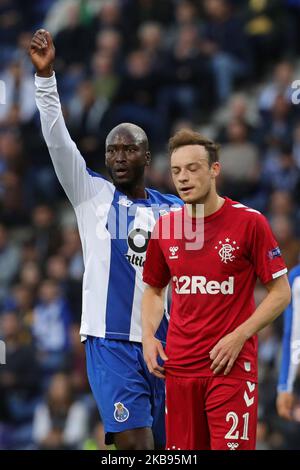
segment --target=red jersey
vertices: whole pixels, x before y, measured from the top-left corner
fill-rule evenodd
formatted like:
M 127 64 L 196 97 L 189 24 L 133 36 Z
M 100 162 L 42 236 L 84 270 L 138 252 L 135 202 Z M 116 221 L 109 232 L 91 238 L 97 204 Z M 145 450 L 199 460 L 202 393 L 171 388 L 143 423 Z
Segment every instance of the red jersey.
M 224 204 L 218 211 L 204 218 L 203 228 L 204 234 L 203 247 L 196 250 L 187 249 L 187 240 L 184 235 L 179 239 L 175 234 L 175 226 L 181 223 L 194 226 L 197 220 L 189 217 L 185 207 L 160 218 L 149 241 L 143 275 L 144 282 L 155 287 L 165 287 L 172 280 L 172 302 L 167 340 L 166 353 L 169 359 L 165 364 L 167 373 L 179 376 L 199 377 L 212 375 L 209 353 L 221 338 L 234 330 L 251 316 L 255 310 L 254 291 L 257 277 L 264 285 L 287 272 L 280 250 L 268 223 L 262 214 L 226 197 Z M 246 341 L 229 375 L 244 380 L 257 381 L 257 337 L 255 336 Z M 162 227 L 167 220 L 170 226 L 169 237 L 162 236 Z

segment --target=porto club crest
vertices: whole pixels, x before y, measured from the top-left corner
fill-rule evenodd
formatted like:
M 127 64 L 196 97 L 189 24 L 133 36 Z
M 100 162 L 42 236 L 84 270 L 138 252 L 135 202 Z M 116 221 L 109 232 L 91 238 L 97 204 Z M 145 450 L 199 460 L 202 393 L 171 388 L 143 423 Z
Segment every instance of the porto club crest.
M 129 410 L 120 402 L 114 404 L 115 408 L 114 415 L 115 420 L 120 423 L 127 421 L 127 420 L 129 417 Z

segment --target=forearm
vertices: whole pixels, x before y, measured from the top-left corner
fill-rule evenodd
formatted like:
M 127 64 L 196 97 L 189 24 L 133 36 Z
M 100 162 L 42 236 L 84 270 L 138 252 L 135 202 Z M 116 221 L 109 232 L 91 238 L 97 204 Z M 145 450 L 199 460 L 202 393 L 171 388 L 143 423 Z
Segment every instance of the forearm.
M 270 290 L 266 298 L 262 302 L 256 309 L 250 318 L 240 325 L 236 330 L 242 334 L 246 340 L 256 334 L 262 329 L 275 320 L 284 310 L 289 302 L 289 294 L 288 289 L 284 292 L 281 290 Z
M 144 293 L 142 301 L 142 325 L 143 337 L 154 336 L 162 320 L 164 313 L 164 295 L 165 289 L 161 289 L 147 286 Z
M 57 90 L 56 78 L 54 73 L 49 77 L 35 76 L 36 94 L 36 103 L 40 113 L 43 136 L 49 149 L 66 148 L 70 148 L 75 145 L 71 139 L 63 118 L 59 96 Z

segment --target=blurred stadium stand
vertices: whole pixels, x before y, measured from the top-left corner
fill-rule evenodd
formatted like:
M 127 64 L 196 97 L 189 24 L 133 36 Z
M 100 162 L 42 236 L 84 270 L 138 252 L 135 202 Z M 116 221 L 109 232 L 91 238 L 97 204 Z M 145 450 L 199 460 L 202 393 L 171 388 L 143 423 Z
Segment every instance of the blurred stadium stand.
M 221 157 L 224 172 L 218 186 L 221 192 L 265 213 L 271 222 L 289 269 L 299 262 L 300 246 L 300 106 L 292 103 L 292 81 L 300 77 L 300 0 L 72 0 L 0 0 L 0 79 L 6 84 L 6 104 L 0 104 L 0 336 L 7 344 L 7 366 L 0 366 L 0 449 L 103 449 L 103 431 L 86 378 L 84 352 L 78 335 L 80 318 L 83 264 L 79 238 L 72 210 L 55 176 L 41 133 L 34 97 L 33 70 L 26 51 L 33 32 L 43 26 L 54 35 L 57 57 L 55 68 L 67 126 L 90 167 L 105 174 L 104 142 L 107 131 L 122 121 L 131 121 L 143 127 L 149 135 L 154 164 L 147 174 L 147 184 L 162 191 L 173 192 L 166 154 L 167 139 L 174 130 L 186 125 L 207 134 L 222 144 Z M 299 422 L 287 423 L 277 417 L 275 403 L 282 325 L 281 318 L 260 333 L 260 398 L 257 448 L 262 449 L 300 449 L 300 404 L 297 413 Z M 260 302 L 265 294 L 262 286 L 257 286 L 256 299 Z

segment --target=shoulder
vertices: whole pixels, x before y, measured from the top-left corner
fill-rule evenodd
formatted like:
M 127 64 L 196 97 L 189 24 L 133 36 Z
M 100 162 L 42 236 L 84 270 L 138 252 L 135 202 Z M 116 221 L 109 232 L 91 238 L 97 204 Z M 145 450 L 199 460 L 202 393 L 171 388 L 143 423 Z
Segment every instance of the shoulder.
M 100 173 L 94 171 L 87 167 L 86 168 L 86 173 L 89 180 L 92 185 L 96 190 L 96 194 L 101 192 L 101 196 L 104 200 L 107 198 L 109 202 L 111 198 L 114 193 L 115 193 L 116 189 L 113 183 L 108 180 L 105 176 Z
M 228 200 L 229 204 L 229 207 L 231 214 L 234 218 L 237 218 L 254 225 L 258 224 L 262 224 L 263 225 L 268 223 L 266 217 L 259 211 L 243 204 L 237 201 L 234 201 L 230 199 Z
M 100 174 L 94 171 L 87 167 L 86 166 L 86 170 L 89 175 L 96 178 L 100 178 L 104 180 L 107 180 L 107 178 Z
M 102 186 L 103 184 L 106 186 L 112 189 L 112 188 L 115 189 L 115 187 L 113 183 L 112 183 L 103 175 L 90 169 L 91 168 L 86 167 L 86 171 L 89 176 L 96 181 L 98 180 L 101 184 Z
M 170 208 L 170 211 L 164 210 L 160 210 L 160 215 L 157 221 L 155 227 L 157 231 L 158 229 L 160 234 L 165 228 L 168 232 L 169 231 L 171 227 L 175 228 L 175 224 L 182 223 L 183 219 L 183 211 L 184 207 L 183 206 L 179 206 L 173 205 L 175 206 Z
M 172 194 L 164 194 L 156 190 L 147 188 L 147 191 L 150 197 L 153 201 L 155 203 L 162 204 L 166 204 L 169 206 L 176 205 L 179 207 L 183 205 L 183 201 L 179 198 L 176 196 Z

